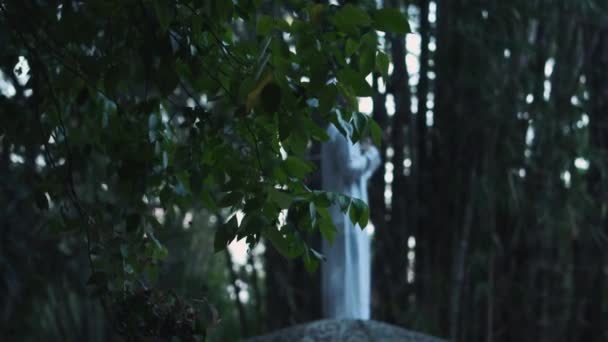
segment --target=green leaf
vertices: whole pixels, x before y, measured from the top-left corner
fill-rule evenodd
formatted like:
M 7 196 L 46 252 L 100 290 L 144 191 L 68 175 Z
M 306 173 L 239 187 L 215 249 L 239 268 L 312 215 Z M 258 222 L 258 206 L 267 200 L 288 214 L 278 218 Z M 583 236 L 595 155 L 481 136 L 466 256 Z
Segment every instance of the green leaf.
M 359 199 L 353 198 L 349 210 L 349 216 L 353 224 L 359 224 L 360 228 L 363 229 L 366 227 L 369 219 L 369 209 L 367 205 L 363 201 Z
M 258 36 L 267 36 L 271 31 L 273 27 L 273 21 L 272 17 L 265 15 L 261 15 L 258 19 L 256 27 L 256 32 Z
M 359 74 L 366 76 L 372 72 L 375 66 L 375 57 L 377 52 L 378 44 L 377 36 L 374 30 L 365 34 L 361 38 L 361 45 L 359 49 Z
M 341 108 L 346 111 L 352 111 L 358 109 L 358 101 L 357 96 L 354 91 L 352 87 L 345 83 L 339 82 L 338 81 L 337 86 L 339 90 L 339 93 L 342 97 L 342 101 L 339 103 Z
M 355 206 L 354 202 L 355 201 L 351 202 L 351 206 L 349 208 L 349 212 L 348 210 L 349 217 L 353 225 L 355 225 L 358 223 L 360 216 L 361 213 L 358 207 Z
M 266 113 L 271 114 L 275 112 L 279 109 L 281 102 L 281 89 L 279 85 L 273 82 L 266 84 L 263 89 L 260 96 L 262 108 Z
M 320 208 L 327 208 L 332 205 L 331 204 L 332 198 L 331 193 L 330 193 L 323 191 L 314 191 L 314 195 L 313 200 L 317 207 Z
M 346 16 L 354 23 L 360 26 L 369 26 L 371 23 L 371 19 L 367 13 L 361 8 L 357 6 L 349 4 L 347 4 L 341 9 L 341 13 Z
M 211 192 L 207 189 L 203 189 L 201 192 L 201 197 L 202 202 L 205 207 L 206 208 L 213 212 L 215 212 L 219 211 L 219 209 L 215 201 L 212 196 Z
M 268 227 L 262 231 L 262 235 L 271 242 L 272 245 L 276 248 L 279 253 L 288 258 L 291 259 L 295 258 L 303 254 L 306 250 L 304 242 L 296 235 L 292 232 L 294 228 L 289 224 L 288 224 L 279 231 L 277 227 Z
M 348 33 L 352 32 L 353 28 L 356 26 L 364 27 L 370 25 L 372 21 L 368 14 L 361 8 L 357 6 L 351 4 L 347 4 L 338 10 L 333 19 L 333 23 L 341 30 Z
M 291 176 L 302 179 L 309 173 L 313 170 L 312 166 L 308 163 L 299 158 L 292 156 L 288 156 L 284 162 L 284 166 L 287 173 Z
M 255 196 L 252 197 L 247 200 L 243 209 L 246 213 L 251 213 L 259 211 L 263 208 L 266 203 L 266 197 L 260 194 L 256 193 Z
M 359 47 L 359 42 L 349 38 L 348 40 L 347 38 L 345 49 L 345 57 L 347 57 L 347 58 L 352 56 L 354 52 L 356 52 Z
M 375 47 L 373 48 L 367 48 L 362 50 L 359 56 L 359 72 L 363 75 L 367 75 L 372 72 L 375 66 L 375 59 L 376 51 Z
M 369 206 L 364 204 L 363 209 L 360 216 L 359 220 L 359 224 L 362 230 L 366 228 L 369 221 Z
M 365 75 L 363 75 L 349 68 L 345 68 L 338 71 L 338 81 L 350 87 L 354 90 L 355 95 L 363 97 L 371 96 L 375 93 L 372 88 L 365 79 Z
M 287 140 L 283 143 L 285 148 L 293 154 L 298 156 L 302 156 L 306 153 L 307 147 L 309 141 L 309 137 L 306 132 L 302 130 L 302 127 L 296 126 L 291 128 L 291 133 Z M 292 126 L 296 122 L 292 120 Z M 292 176 L 298 177 L 294 173 Z
M 220 208 L 230 207 L 241 203 L 244 196 L 243 192 L 238 191 L 234 191 L 227 194 L 220 200 L 219 205 Z
M 342 212 L 346 213 L 346 212 L 350 206 L 351 202 L 351 199 L 347 196 L 339 194 L 337 196 L 337 202 Z
M 336 228 L 332 221 L 331 217 L 324 217 L 322 214 L 319 220 L 319 229 L 323 239 L 331 243 L 333 243 L 335 236 L 337 232 Z
M 303 126 L 305 127 L 305 128 L 309 133 L 311 137 L 317 141 L 324 142 L 329 140 L 329 136 L 327 133 L 326 129 L 322 128 L 313 121 L 311 120 L 304 120 Z
M 402 34 L 409 33 L 410 31 L 409 23 L 407 19 L 398 9 L 390 8 L 384 8 L 376 11 L 373 15 L 374 23 L 374 27 L 376 30 L 393 33 Z
M 270 225 L 270 221 L 262 212 L 258 211 L 256 212 L 249 212 L 244 216 L 237 233 L 237 237 L 240 241 L 241 238 L 249 238 L 254 236 L 252 235 L 259 235 L 264 229 Z
M 221 225 L 217 230 L 215 234 L 214 243 L 214 252 L 218 252 L 224 250 L 231 241 L 235 238 L 237 232 L 238 226 L 238 222 L 235 214 L 228 222 Z
M 276 25 L 277 29 L 285 32 L 289 32 L 291 28 L 290 24 L 285 20 L 283 19 L 279 19 L 278 21 L 277 19 Z
M 291 195 L 283 191 L 274 188 L 270 188 L 268 192 L 269 196 L 269 197 L 279 208 L 284 209 L 288 209 L 293 201 L 293 199 Z
M 353 133 L 351 138 L 353 142 L 358 142 L 367 132 L 368 125 L 367 124 L 369 117 L 364 114 L 359 112 L 355 112 L 351 120 L 351 124 L 353 128 Z
M 375 146 L 381 146 L 382 140 L 382 131 L 380 127 L 375 120 L 371 119 L 368 122 L 370 129 L 372 140 Z
M 327 115 L 335 105 L 338 93 L 337 87 L 333 84 L 327 84 L 322 90 L 319 97 L 319 112 L 323 115 Z
M 376 64 L 376 70 L 381 73 L 382 77 L 384 78 L 385 82 L 387 81 L 389 77 L 388 73 L 390 61 L 388 55 L 382 52 L 378 52 L 378 53 L 375 60 Z

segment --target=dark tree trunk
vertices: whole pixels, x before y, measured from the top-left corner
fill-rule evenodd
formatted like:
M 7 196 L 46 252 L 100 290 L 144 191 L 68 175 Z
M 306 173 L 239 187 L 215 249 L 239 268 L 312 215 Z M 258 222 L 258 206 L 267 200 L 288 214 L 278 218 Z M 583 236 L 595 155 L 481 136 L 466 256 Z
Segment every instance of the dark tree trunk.
M 601 341 L 608 338 L 608 332 L 605 328 L 605 324 L 608 313 L 604 305 L 606 284 L 606 276 L 605 267 L 607 263 L 606 242 L 598 237 L 608 232 L 608 221 L 600 207 L 596 207 L 596 213 L 589 218 L 589 227 L 584 230 L 578 232 L 573 241 L 573 265 L 574 293 L 571 312 L 571 340 L 592 341 Z M 585 71 L 589 80 L 589 91 L 590 143 L 598 156 L 608 153 L 608 120 L 606 116 L 608 112 L 608 82 L 606 78 L 608 74 L 608 24 L 604 21 L 599 21 L 600 28 L 592 24 L 586 27 L 584 38 L 587 54 Z M 589 191 L 595 204 L 606 203 L 607 198 L 608 180 L 602 170 L 606 168 L 606 164 L 592 158 L 587 179 Z M 597 20 L 589 20 L 597 25 Z

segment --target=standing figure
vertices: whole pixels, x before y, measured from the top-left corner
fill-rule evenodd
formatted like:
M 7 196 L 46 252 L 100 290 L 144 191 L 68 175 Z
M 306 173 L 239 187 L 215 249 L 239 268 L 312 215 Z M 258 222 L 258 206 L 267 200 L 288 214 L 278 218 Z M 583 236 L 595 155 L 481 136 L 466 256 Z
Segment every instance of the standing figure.
M 338 205 L 334 205 L 329 209 L 337 231 L 333 244 L 324 240 L 322 249 L 326 260 L 322 265 L 322 295 L 323 315 L 327 318 L 370 319 L 371 273 L 370 238 L 367 232 L 351 222 L 347 213 L 343 213 Z M 340 134 L 336 127 L 330 124 L 327 131 L 330 139 L 323 144 L 321 153 L 322 183 L 323 190 L 341 194 L 368 202 L 367 187 L 368 180 L 381 163 L 380 156 L 377 148 L 370 144 L 354 144 L 347 138 Z

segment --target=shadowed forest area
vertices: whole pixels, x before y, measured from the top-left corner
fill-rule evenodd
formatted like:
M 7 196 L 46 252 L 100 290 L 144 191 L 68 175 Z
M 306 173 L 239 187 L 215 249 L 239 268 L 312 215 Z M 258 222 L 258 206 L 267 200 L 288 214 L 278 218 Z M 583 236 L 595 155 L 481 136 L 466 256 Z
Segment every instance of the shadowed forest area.
M 333 235 L 326 209 L 337 202 L 372 233 L 372 319 L 455 341 L 511 342 L 608 341 L 608 1 L 536 0 L 186 1 L 129 0 L 125 1 L 0 1 L 0 293 L 0 335 L 7 341 L 97 341 L 163 339 L 234 341 L 321 318 L 319 255 L 321 240 Z M 368 135 L 379 145 L 383 163 L 370 182 L 369 210 L 358 201 L 320 191 L 319 152 L 329 122 L 356 141 Z

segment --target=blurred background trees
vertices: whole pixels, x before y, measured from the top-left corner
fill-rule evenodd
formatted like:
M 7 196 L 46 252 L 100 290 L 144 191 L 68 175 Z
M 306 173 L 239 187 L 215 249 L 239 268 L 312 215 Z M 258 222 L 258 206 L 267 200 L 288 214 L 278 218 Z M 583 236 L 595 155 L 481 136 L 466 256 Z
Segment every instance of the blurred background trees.
M 391 7 L 407 13 L 413 33 L 403 35 L 379 33 L 379 44 L 390 58 L 390 81 L 384 82 L 378 70 L 366 79 L 375 90 L 373 97 L 359 97 L 359 110 L 372 116 L 382 129 L 383 168 L 374 176 L 369 193 L 373 238 L 373 318 L 457 341 L 608 341 L 607 217 L 608 159 L 608 4 L 599 0 L 448 0 L 354 1 L 361 8 Z M 81 243 L 68 234 L 43 230 L 44 201 L 24 200 L 37 194 L 28 187 L 36 177 L 37 151 L 17 150 L 0 140 L 2 246 L 0 250 L 2 328 L 17 339 L 109 340 L 113 334 L 98 302 L 87 298 L 86 254 Z M 263 240 L 251 251 L 243 241 L 231 245 L 228 253 L 213 254 L 213 235 L 221 218 L 202 207 L 167 212 L 163 224 L 167 229 L 157 238 L 164 242 L 170 254 L 159 269 L 159 285 L 192 298 L 202 296 L 218 310 L 222 322 L 208 332 L 211 340 L 233 340 L 320 318 L 318 273 L 307 273 L 302 261 L 288 261 Z M 20 86 L 19 56 L 2 52 L 2 82 L 11 82 L 0 97 L 0 121 L 7 126 L 16 101 L 26 101 L 27 86 Z M 284 5 L 262 8 L 288 17 L 298 1 L 286 1 Z M 12 130 L 33 137 L 36 124 L 23 122 Z M 312 189 L 319 185 L 315 173 L 307 181 Z M 316 160 L 318 142 L 311 147 L 309 159 Z M 319 245 L 319 236 L 309 237 L 310 246 Z
M 360 102 L 360 110 L 370 112 L 383 129 L 384 170 L 376 175 L 370 189 L 370 203 L 374 234 L 373 318 L 460 341 L 556 341 L 606 341 L 608 332 L 603 323 L 608 318 L 606 240 L 606 106 L 606 79 L 608 14 L 606 4 L 600 1 L 386 1 L 367 4 L 394 7 L 407 12 L 415 32 L 404 37 L 389 35 L 384 40 L 392 61 L 390 83 L 372 78 L 377 94 Z M 319 308 L 313 307 L 308 316 L 295 309 L 290 319 L 317 318 Z M 302 294 L 316 282 L 312 281 L 297 287 Z M 305 303 L 315 302 L 313 296 L 298 300 Z M 297 283 L 299 272 L 290 277 Z

